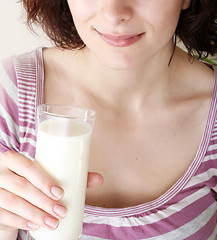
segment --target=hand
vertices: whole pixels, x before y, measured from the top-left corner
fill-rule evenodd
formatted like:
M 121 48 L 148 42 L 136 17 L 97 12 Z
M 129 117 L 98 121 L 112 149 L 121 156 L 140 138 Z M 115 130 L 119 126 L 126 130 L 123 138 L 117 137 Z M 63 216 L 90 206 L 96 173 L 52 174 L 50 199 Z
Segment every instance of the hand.
M 55 229 L 58 225 L 59 219 L 65 217 L 66 209 L 59 200 L 63 197 L 64 193 L 63 189 L 37 165 L 37 163 L 16 152 L 9 151 L 4 153 L 5 154 L 0 153 L 0 231 L 15 231 L 16 229 L 35 230 L 41 226 L 50 229 Z M 103 181 L 102 176 L 96 173 L 89 173 L 87 187 L 94 187 L 100 185 Z

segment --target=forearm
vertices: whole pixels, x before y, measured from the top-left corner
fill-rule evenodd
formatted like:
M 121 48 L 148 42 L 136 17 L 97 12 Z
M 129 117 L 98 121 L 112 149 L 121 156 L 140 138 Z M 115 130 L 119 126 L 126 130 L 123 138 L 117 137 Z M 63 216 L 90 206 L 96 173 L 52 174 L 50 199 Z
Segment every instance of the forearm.
M 0 239 L 3 240 L 16 240 L 18 235 L 18 230 L 10 231 L 6 231 L 0 230 Z

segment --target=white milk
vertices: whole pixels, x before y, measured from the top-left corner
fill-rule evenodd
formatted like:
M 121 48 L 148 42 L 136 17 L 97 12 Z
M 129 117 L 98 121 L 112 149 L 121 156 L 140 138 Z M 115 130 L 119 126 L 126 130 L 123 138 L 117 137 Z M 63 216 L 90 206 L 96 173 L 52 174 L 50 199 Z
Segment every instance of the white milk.
M 52 120 L 43 121 L 39 126 L 37 138 L 36 156 L 36 160 L 42 167 L 49 174 L 58 182 L 65 192 L 62 202 L 66 205 L 68 210 L 65 218 L 61 220 L 58 228 L 52 231 L 42 228 L 36 231 L 32 231 L 31 234 L 36 240 L 77 240 L 81 236 L 82 228 L 84 203 L 85 201 L 86 187 L 88 164 L 89 146 L 90 144 L 91 128 L 88 124 L 69 119 Z M 65 125 L 65 129 L 63 133 L 59 128 L 60 124 L 62 128 Z

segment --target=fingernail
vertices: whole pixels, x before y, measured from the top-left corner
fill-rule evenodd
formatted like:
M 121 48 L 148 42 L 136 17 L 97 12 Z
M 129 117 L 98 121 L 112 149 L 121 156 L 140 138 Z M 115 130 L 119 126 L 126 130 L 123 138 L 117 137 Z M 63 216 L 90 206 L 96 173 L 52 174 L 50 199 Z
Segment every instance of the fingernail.
M 30 221 L 27 222 L 27 227 L 31 229 L 36 230 L 39 228 L 39 225 Z
M 54 205 L 53 210 L 55 213 L 56 214 L 60 217 L 62 218 L 65 217 L 66 213 L 67 210 L 66 210 L 65 206 L 62 205 L 58 203 Z
M 56 219 L 52 217 L 47 216 L 47 217 L 44 218 L 44 223 L 49 227 L 53 229 L 57 228 L 57 227 L 59 223 L 60 222 Z
M 54 196 L 55 197 L 59 199 L 63 197 L 64 193 L 63 189 L 59 187 L 55 186 L 53 186 L 52 188 L 51 186 L 51 191 Z

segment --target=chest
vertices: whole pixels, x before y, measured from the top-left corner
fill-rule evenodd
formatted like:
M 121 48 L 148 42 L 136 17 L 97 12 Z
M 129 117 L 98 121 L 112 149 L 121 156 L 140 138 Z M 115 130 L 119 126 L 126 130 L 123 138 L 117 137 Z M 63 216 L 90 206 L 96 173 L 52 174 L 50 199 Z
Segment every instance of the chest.
M 171 106 L 162 108 L 157 106 L 162 102 L 155 104 L 156 108 L 154 109 L 148 105 L 144 105 L 140 111 L 124 113 L 120 111 L 119 106 L 115 106 L 116 110 L 107 102 L 98 101 L 83 88 L 75 80 L 72 85 L 71 79 L 66 77 L 70 81 L 58 81 L 62 77 L 62 73 L 51 77 L 47 72 L 45 86 L 45 101 L 52 103 L 77 105 L 90 108 L 95 109 L 97 113 L 97 117 L 94 128 L 91 146 L 89 167 L 89 171 L 97 172 L 103 175 L 104 179 L 104 184 L 99 187 L 87 190 L 86 204 L 111 208 L 124 207 L 136 205 L 156 199 L 168 190 L 186 171 L 194 159 L 200 144 L 203 135 L 210 106 L 211 96 L 211 90 L 204 94 L 199 93 L 195 95 L 191 94 L 191 98 L 170 99 Z M 75 79 L 78 79 L 77 74 Z
M 92 142 L 89 167 L 91 171 L 100 172 L 104 178 L 104 184 L 96 189 L 89 189 L 87 193 L 87 203 L 91 205 L 110 207 L 123 207 L 135 205 L 154 200 L 167 191 L 186 171 L 192 162 L 197 152 L 202 138 L 206 120 L 199 123 L 195 117 L 180 117 L 170 119 L 166 116 L 153 115 L 146 118 L 146 120 L 139 123 L 131 123 L 118 119 L 111 121 L 96 122 Z

